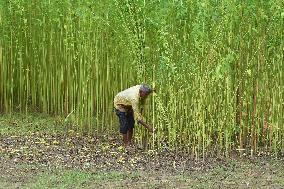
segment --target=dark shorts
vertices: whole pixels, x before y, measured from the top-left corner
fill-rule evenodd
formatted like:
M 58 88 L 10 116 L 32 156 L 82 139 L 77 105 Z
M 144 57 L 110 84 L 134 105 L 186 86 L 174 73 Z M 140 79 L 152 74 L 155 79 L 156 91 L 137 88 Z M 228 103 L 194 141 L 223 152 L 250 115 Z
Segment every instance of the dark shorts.
M 128 130 L 132 130 L 134 127 L 135 122 L 133 112 L 133 110 L 129 110 L 128 112 L 122 112 L 116 109 L 115 108 L 115 112 L 119 119 L 120 127 L 120 133 L 125 134 L 126 134 Z

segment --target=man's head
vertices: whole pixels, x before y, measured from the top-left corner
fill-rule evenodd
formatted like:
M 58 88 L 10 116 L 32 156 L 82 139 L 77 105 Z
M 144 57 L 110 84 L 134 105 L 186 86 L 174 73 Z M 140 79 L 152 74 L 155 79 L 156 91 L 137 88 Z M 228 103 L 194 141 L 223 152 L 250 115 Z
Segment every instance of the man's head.
M 142 84 L 139 91 L 139 94 L 142 99 L 146 98 L 147 96 L 153 92 L 154 92 L 153 88 L 152 90 L 151 87 L 145 84 Z

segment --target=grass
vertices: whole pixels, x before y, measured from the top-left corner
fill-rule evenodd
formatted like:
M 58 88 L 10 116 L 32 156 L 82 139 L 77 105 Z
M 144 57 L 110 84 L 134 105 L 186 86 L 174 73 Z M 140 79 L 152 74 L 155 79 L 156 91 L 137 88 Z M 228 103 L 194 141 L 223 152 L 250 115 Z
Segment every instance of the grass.
M 138 178 L 138 174 L 128 173 L 124 173 L 116 171 L 103 172 L 97 171 L 99 172 L 77 170 L 75 169 L 55 168 L 51 170 L 41 169 L 41 173 L 37 174 L 33 173 L 32 172 L 34 166 L 26 165 L 24 166 L 18 165 L 17 169 L 20 173 L 20 170 L 25 170 L 29 172 L 30 176 L 24 176 L 25 181 L 21 183 L 21 188 L 32 189 L 56 188 L 92 188 L 92 186 L 97 186 L 95 187 L 103 188 L 108 185 L 114 186 L 114 182 L 122 182 L 125 178 L 129 178 L 133 179 Z M 9 187 L 13 188 L 12 182 L 10 183 L 6 181 L 0 180 L 1 186 L 9 188 Z M 5 185 L 2 183 L 6 183 Z M 1 176 L 4 177 L 6 176 Z
M 100 181 L 100 177 L 92 176 L 91 174 L 77 170 L 79 171 L 73 170 L 69 171 L 63 170 L 59 171 L 58 169 L 59 172 L 55 173 L 44 173 L 40 175 L 35 178 L 33 183 L 26 185 L 25 188 L 35 188 L 33 189 L 39 188 L 37 189 L 44 188 L 82 188 L 87 181 L 90 182 L 91 178 L 96 178 Z
M 59 117 L 51 117 L 45 114 L 34 113 L 34 114 L 23 115 L 21 114 L 9 114 L 1 115 L 0 118 L 0 134 L 3 135 L 19 135 L 17 134 L 24 135 L 38 132 L 43 133 L 41 132 L 52 134 L 56 133 L 58 134 L 62 134 L 68 132 L 68 130 L 66 130 L 66 125 L 63 119 Z
M 23 188 L 37 189 L 44 188 L 95 188 L 155 188 L 159 187 L 166 188 L 218 188 L 222 187 L 231 188 L 281 188 L 284 186 L 283 177 L 283 167 L 280 161 L 272 163 L 270 160 L 262 160 L 255 162 L 233 160 L 225 165 L 220 164 L 205 171 L 203 170 L 194 170 L 185 174 L 178 173 L 172 174 L 165 171 L 154 171 L 146 172 L 144 171 L 128 172 L 116 170 L 108 171 L 95 171 L 75 169 L 56 168 L 47 170 L 43 168 L 39 174 L 33 173 L 32 172 L 31 166 L 21 167 L 16 168 L 16 172 L 21 172 L 21 169 L 31 175 L 28 176 L 23 176 L 22 181 L 13 183 L 3 179 L 0 179 L 1 186 L 7 188 L 17 188 L 13 186 L 19 186 Z M 3 178 L 8 177 L 4 175 Z
M 94 188 L 92 187 L 101 188 L 125 188 L 126 184 L 130 186 L 132 184 L 137 187 L 137 183 L 134 182 L 139 182 L 144 175 L 144 178 L 146 173 L 139 172 L 141 173 L 125 173 L 117 171 L 101 172 L 100 171 L 96 172 L 90 172 L 78 170 L 63 170 L 56 169 L 52 171 L 48 171 L 37 176 L 31 179 L 23 185 L 23 188 L 39 189 L 42 188 Z M 142 181 L 141 185 L 145 187 L 146 185 L 152 186 L 156 186 L 160 182 L 147 183 L 146 181 Z

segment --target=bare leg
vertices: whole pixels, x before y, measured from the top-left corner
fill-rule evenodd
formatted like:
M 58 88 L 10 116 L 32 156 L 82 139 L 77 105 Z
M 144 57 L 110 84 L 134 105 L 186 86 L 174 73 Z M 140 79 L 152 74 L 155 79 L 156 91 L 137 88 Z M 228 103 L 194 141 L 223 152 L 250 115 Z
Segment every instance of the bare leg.
M 123 138 L 124 146 L 127 147 L 128 147 L 129 144 L 128 139 L 128 134 L 123 134 Z
M 129 144 L 132 144 L 133 131 L 133 127 L 132 129 L 129 129 L 127 133 L 128 137 L 128 140 Z

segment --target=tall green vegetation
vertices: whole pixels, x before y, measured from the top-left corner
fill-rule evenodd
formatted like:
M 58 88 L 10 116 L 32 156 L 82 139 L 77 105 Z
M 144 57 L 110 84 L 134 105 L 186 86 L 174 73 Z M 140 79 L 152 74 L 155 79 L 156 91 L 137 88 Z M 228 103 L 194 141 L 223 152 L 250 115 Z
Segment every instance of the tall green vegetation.
M 253 0 L 247 1 L 223 0 L 174 0 L 170 1 L 114 0 L 95 1 L 87 0 L 80 1 L 64 0 L 59 1 L 39 0 L 28 1 L 24 0 L 2 0 L 1 5 L 0 20 L 1 24 L 0 47 L 0 111 L 10 113 L 17 111 L 24 113 L 31 111 L 37 111 L 64 116 L 76 123 L 76 130 L 100 133 L 106 131 L 117 129 L 117 120 L 112 111 L 112 100 L 116 93 L 130 86 L 144 82 L 155 86 L 158 92 L 148 102 L 146 117 L 159 131 L 148 138 L 151 147 L 160 148 L 167 146 L 171 148 L 182 148 L 194 155 L 207 155 L 213 151 L 219 154 L 226 154 L 237 149 L 251 149 L 253 153 L 262 150 L 277 153 L 284 147 L 284 66 L 283 62 L 284 38 L 284 9 L 282 0 Z M 147 135 L 143 129 L 137 127 L 136 139 L 143 139 Z

